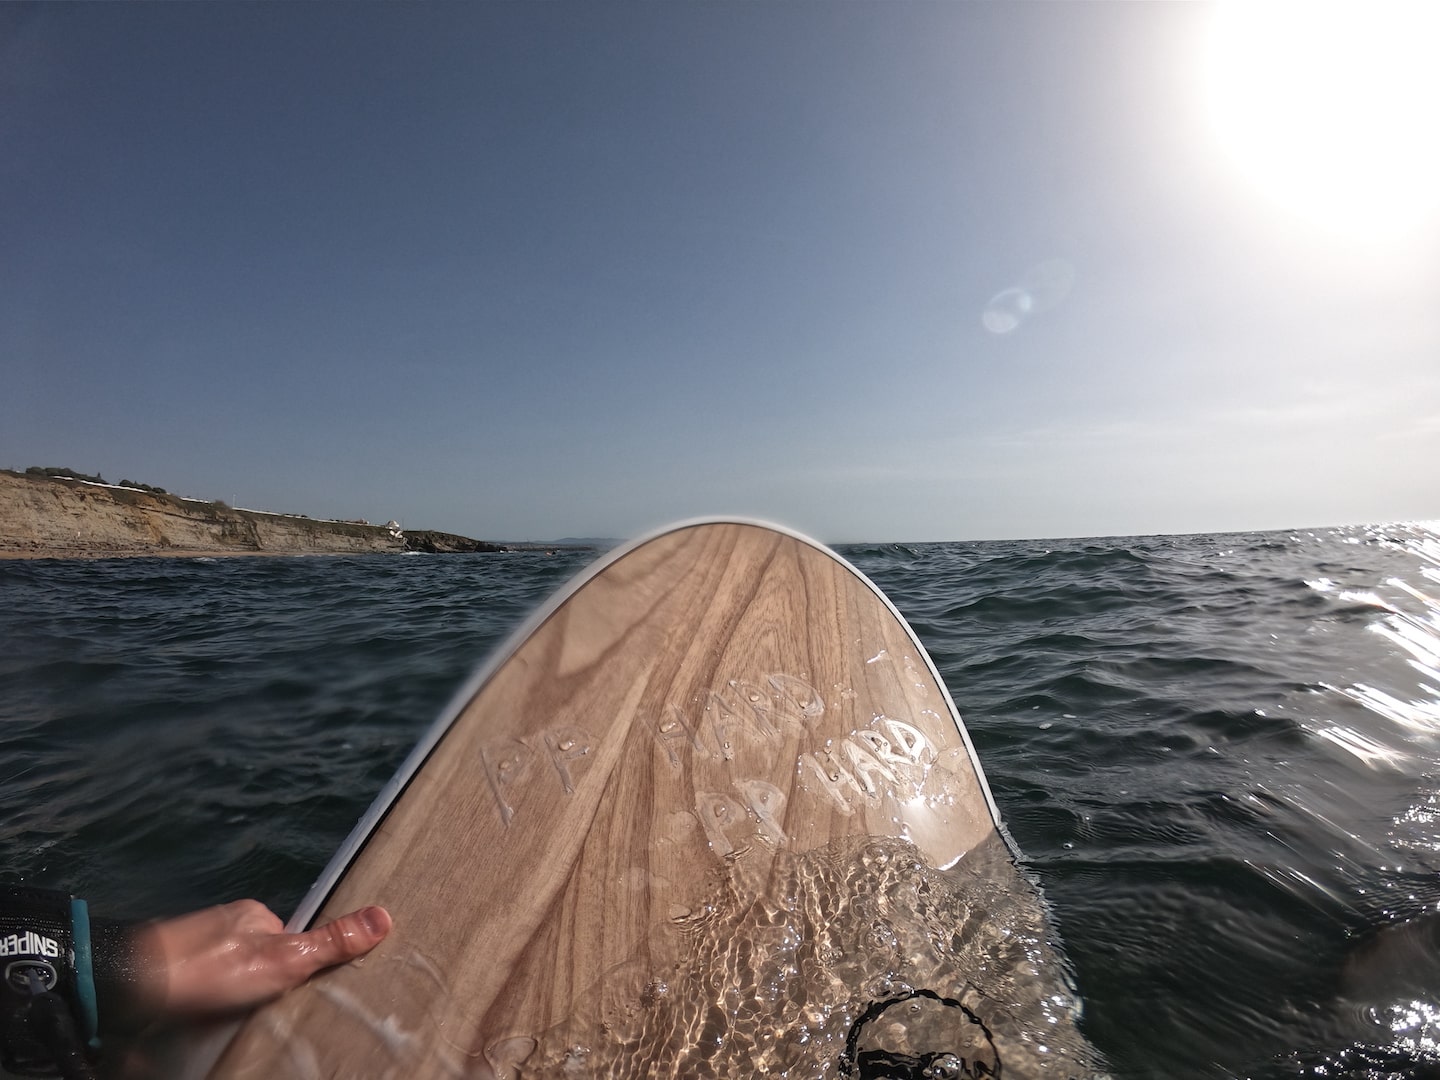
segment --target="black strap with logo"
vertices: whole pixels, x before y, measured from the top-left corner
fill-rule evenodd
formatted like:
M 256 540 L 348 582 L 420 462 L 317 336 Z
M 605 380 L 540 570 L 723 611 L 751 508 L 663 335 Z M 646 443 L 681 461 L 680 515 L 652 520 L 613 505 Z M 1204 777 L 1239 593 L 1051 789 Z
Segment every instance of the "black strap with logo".
M 67 1080 L 91 1080 L 94 1076 L 91 1058 L 98 1045 L 98 1022 L 90 922 L 87 904 L 64 893 L 27 887 L 0 887 L 0 1018 L 0 1063 L 11 1075 L 35 1077 L 61 1077 Z

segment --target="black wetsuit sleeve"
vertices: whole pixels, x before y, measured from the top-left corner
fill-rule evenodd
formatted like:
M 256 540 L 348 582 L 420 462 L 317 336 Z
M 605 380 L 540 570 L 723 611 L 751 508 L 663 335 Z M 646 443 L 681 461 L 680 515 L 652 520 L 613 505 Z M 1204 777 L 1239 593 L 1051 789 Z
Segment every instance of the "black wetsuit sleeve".
M 153 978 L 153 972 L 147 972 L 145 960 L 136 944 L 137 924 L 105 919 L 91 918 L 94 985 L 98 1008 L 99 1030 L 102 1037 L 120 1034 L 132 1034 L 153 1019 L 153 1004 L 146 999 L 147 974 Z

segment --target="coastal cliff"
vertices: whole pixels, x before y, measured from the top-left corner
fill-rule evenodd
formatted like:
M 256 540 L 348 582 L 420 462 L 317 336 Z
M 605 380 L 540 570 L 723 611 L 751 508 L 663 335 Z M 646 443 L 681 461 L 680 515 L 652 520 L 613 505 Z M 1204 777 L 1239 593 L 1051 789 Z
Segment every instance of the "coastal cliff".
M 0 555 L 67 558 L 191 554 L 279 554 L 398 553 L 410 550 L 439 551 L 501 551 L 501 547 L 443 533 L 416 533 L 414 547 L 397 528 L 229 508 L 221 503 L 193 500 L 149 490 L 0 470 Z

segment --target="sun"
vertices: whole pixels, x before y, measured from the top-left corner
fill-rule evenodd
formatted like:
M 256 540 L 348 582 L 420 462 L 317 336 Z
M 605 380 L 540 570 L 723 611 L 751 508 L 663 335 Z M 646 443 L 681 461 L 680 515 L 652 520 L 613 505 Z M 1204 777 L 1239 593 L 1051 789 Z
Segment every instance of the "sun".
M 1329 230 L 1363 236 L 1389 236 L 1432 223 L 1440 214 L 1440 5 L 1430 0 L 1381 0 L 1376 4 L 1244 0 L 1217 7 L 1206 63 L 1207 104 L 1216 135 L 1236 167 L 1260 190 L 1292 212 Z

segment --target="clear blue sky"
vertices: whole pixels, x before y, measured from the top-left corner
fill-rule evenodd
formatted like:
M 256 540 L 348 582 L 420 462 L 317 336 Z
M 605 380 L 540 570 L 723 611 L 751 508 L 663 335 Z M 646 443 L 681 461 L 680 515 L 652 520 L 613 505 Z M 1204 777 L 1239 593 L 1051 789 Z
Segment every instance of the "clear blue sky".
M 831 541 L 1024 537 L 1226 530 L 1440 517 L 1440 214 L 1387 184 L 1433 164 L 1404 154 L 1440 131 L 1440 94 L 1384 144 L 1363 146 L 1325 121 L 1326 160 L 1290 153 L 1301 177 L 1377 163 L 1328 204 L 1249 160 L 1211 105 L 1213 8 L 1202 5 L 642 4 L 0 6 L 0 466 L 65 465 L 258 508 L 385 520 L 497 539 L 627 535 L 681 516 L 724 512 L 771 517 Z M 1368 65 L 1326 63 L 1355 101 L 1397 65 L 1383 38 Z M 1264 61 L 1284 76 L 1288 44 Z M 1398 211 L 1374 225 L 1364 209 Z

